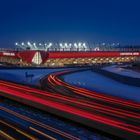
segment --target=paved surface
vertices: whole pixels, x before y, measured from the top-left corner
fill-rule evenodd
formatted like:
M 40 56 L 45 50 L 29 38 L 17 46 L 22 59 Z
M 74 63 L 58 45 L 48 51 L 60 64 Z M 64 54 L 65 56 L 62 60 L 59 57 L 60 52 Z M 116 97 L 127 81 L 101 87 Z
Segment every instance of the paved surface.
M 32 106 L 36 106 L 38 108 L 66 118 L 75 121 L 93 128 L 95 128 L 114 135 L 123 138 L 127 139 L 140 140 L 140 104 L 135 102 L 115 97 L 91 91 L 78 87 L 73 86 L 62 81 L 60 76 L 70 73 L 75 71 L 61 71 L 63 72 L 58 72 L 51 74 L 47 77 L 43 79 L 42 83 L 47 85 L 42 87 L 48 89 L 49 86 L 50 91 L 44 91 L 21 85 L 3 81 L 0 81 L 0 95 L 25 103 Z M 31 122 L 40 126 L 45 126 L 39 122 L 38 122 L 27 117 L 11 111 L 1 107 L 1 111 L 7 111 L 7 113 L 11 113 L 12 115 L 16 115 L 21 118 L 27 122 Z M 68 139 L 80 139 L 70 134 L 62 132 L 60 130 L 52 128 L 57 134 Z M 31 129 L 42 134 L 44 132 L 41 132 L 35 128 L 29 127 Z M 53 139 L 55 139 L 52 135 L 48 135 Z

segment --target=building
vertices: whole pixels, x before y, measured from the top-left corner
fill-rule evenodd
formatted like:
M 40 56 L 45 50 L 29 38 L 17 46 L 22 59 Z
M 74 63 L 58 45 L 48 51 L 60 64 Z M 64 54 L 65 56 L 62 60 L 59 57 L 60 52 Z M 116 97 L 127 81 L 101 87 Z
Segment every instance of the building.
M 130 51 L 100 51 L 102 50 L 94 51 L 82 51 L 84 50 L 78 51 L 67 51 L 63 50 L 63 51 L 58 50 L 56 51 L 36 50 L 2 50 L 1 48 L 0 55 L 0 63 L 4 65 L 11 65 L 30 66 L 38 66 L 57 67 L 61 67 L 75 65 L 88 65 L 99 64 L 118 63 L 133 62 L 139 60 L 140 56 L 140 52 L 138 51 L 132 50 L 134 51 L 128 50 Z

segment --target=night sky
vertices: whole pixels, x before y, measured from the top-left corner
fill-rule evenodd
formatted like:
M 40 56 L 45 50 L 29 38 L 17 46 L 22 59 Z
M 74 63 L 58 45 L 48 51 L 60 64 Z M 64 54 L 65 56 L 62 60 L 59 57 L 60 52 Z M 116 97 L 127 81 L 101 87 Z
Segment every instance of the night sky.
M 96 43 L 104 42 L 108 43 L 119 42 L 122 44 L 140 44 L 140 0 L 78 0 L 0 0 L 0 47 L 14 47 L 14 42 L 31 41 L 49 41 L 53 42 L 64 41 L 86 41 Z

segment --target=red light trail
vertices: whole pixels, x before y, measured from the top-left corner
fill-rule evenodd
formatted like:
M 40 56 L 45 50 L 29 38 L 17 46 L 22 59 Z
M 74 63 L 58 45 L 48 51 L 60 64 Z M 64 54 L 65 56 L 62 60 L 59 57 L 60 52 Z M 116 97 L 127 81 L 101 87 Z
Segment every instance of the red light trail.
M 50 75 L 43 81 L 47 82 L 51 89 L 57 89 L 58 86 L 69 89 L 73 93 L 70 95 L 64 95 L 62 90 L 62 93 L 45 91 L 9 82 L 4 81 L 0 81 L 0 93 L 1 95 L 21 102 L 32 106 L 36 105 L 37 108 L 41 109 L 66 118 L 79 122 L 90 127 L 96 128 L 111 134 L 116 135 L 120 137 L 127 138 L 125 137 L 132 138 L 140 138 L 140 103 L 135 102 L 103 94 L 91 91 L 78 87 L 73 86 L 66 83 L 59 78 L 62 74 L 67 74 L 74 71 L 65 71 L 61 72 L 58 72 Z M 81 95 L 78 97 L 75 95 Z

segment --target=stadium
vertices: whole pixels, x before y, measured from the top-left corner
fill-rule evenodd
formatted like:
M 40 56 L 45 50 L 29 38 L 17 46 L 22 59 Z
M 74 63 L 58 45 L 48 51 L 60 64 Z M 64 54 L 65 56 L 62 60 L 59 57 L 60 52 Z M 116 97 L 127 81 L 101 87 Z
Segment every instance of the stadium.
M 22 42 L 21 44 L 15 42 L 16 48 L 12 50 L 4 49 L 1 48 L 0 53 L 0 63 L 3 64 L 13 65 L 26 66 L 38 66 L 57 67 L 85 65 L 104 64 L 125 63 L 139 61 L 140 54 L 139 50 L 140 51 L 139 47 L 129 46 L 120 46 L 120 44 L 119 43 L 115 44 L 115 43 L 106 45 L 105 43 L 93 45 L 90 45 L 93 47 L 90 47 L 89 43 L 80 43 L 82 42 L 74 43 L 37 43 L 32 43 L 28 42 L 26 43 Z
M 15 43 L 16 47 L 13 49 L 5 49 L 1 48 L 0 53 L 0 116 L 0 138 L 7 139 L 21 139 L 19 138 L 34 140 L 32 139 L 66 140 L 91 140 L 99 139 L 110 140 L 120 139 L 133 140 L 140 140 L 140 98 L 139 94 L 140 88 L 140 69 L 139 65 L 140 57 L 140 46 L 122 46 L 118 43 L 108 44 L 103 43 L 99 44 L 91 44 L 83 42 L 71 43 L 39 43 L 23 42 L 21 43 Z
M 41 0 L 1 0 L 0 3 L 0 86 L 0 140 L 140 140 L 140 1 L 106 0 Z

